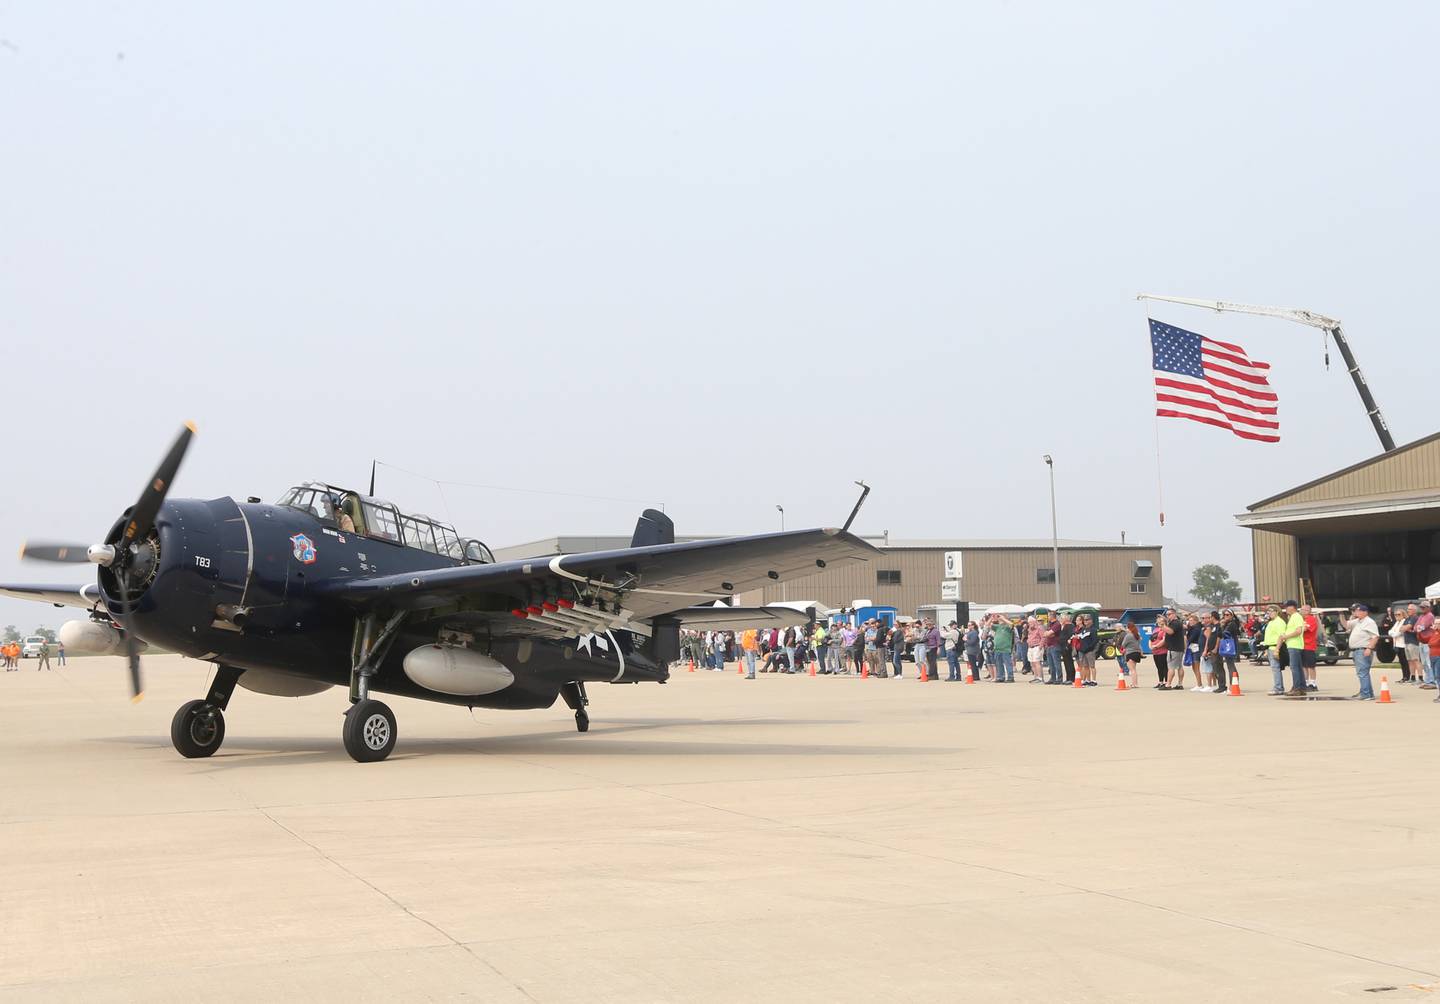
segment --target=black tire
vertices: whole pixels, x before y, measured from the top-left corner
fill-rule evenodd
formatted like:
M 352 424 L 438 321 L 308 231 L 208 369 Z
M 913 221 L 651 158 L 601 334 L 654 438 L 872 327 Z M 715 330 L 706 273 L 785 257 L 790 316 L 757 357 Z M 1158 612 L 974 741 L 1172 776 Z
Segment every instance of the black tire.
M 1117 654 L 1117 650 L 1113 643 L 1108 643 L 1104 646 L 1103 653 L 1103 658 L 1107 660 L 1112 660 L 1116 658 Z
M 355 704 L 346 712 L 342 735 L 344 746 L 348 754 L 358 763 L 383 761 L 394 749 L 397 738 L 397 729 L 395 716 L 389 707 L 380 701 L 366 699 Z
M 210 756 L 220 748 L 225 736 L 225 725 L 222 711 L 203 700 L 191 700 L 178 709 L 171 722 L 171 736 L 173 747 L 185 758 L 201 758 Z
M 588 732 L 590 721 L 587 713 L 583 709 L 576 712 L 575 716 L 577 731 L 581 733 Z

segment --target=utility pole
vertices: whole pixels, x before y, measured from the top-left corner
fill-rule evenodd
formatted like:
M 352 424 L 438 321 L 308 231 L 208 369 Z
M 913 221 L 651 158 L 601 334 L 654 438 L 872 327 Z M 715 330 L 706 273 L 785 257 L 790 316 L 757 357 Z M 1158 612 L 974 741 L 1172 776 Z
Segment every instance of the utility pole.
M 1395 449 L 1394 439 L 1344 335 L 1339 320 L 1300 309 L 1253 305 L 1139 293 L 1136 300 L 1155 300 L 1205 308 L 1220 312 L 1230 312 L 1281 318 L 1321 329 L 1335 341 L 1384 451 L 1389 452 Z
M 1058 548 L 1058 523 L 1057 516 L 1053 459 L 1050 454 L 1045 454 L 1043 458 L 1049 470 L 1052 522 L 1052 553 L 1055 593 L 1055 600 L 1058 605 L 1061 601 L 1061 590 Z

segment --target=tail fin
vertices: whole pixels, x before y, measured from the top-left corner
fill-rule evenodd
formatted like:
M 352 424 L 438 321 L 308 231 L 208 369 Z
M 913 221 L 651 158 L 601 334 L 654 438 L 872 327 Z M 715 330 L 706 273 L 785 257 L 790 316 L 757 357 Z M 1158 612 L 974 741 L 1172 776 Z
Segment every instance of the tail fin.
M 645 509 L 637 521 L 631 542 L 631 547 L 637 547 L 675 543 L 674 522 L 662 512 L 652 509 Z

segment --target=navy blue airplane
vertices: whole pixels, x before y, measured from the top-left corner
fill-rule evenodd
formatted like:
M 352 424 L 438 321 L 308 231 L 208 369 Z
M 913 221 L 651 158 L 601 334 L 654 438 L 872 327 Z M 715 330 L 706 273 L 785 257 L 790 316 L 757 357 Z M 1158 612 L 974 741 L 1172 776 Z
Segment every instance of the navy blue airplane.
M 537 709 L 563 698 L 582 733 L 588 730 L 586 683 L 664 683 L 679 652 L 679 630 L 805 623 L 806 614 L 781 607 L 744 608 L 713 605 L 740 591 L 871 558 L 879 552 L 847 530 L 860 504 L 842 529 L 814 529 L 675 544 L 673 522 L 655 509 L 641 513 L 629 548 L 499 562 L 480 540 L 462 538 L 447 524 L 396 509 L 370 494 L 313 482 L 291 489 L 277 502 L 165 498 L 195 430 L 187 424 L 134 504 L 98 545 L 28 543 L 20 553 L 29 559 L 98 565 L 97 581 L 78 586 L 0 584 L 0 594 L 88 610 L 88 618 L 65 623 L 59 636 L 71 653 L 127 654 L 134 700 L 142 695 L 140 651 L 149 646 L 211 662 L 218 667 L 207 695 L 182 705 L 172 720 L 171 740 L 182 757 L 209 757 L 225 739 L 224 711 L 236 686 L 267 695 L 302 696 L 346 685 L 350 703 L 341 733 L 346 751 L 358 762 L 383 761 L 397 744 L 396 716 L 373 692 L 471 707 Z

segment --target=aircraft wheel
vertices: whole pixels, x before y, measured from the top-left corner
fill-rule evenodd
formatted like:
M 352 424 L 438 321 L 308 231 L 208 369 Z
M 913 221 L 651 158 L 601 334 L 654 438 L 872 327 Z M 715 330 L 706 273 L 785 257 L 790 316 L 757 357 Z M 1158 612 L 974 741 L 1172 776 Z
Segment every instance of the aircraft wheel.
M 589 717 L 585 710 L 583 709 L 577 711 L 575 716 L 577 732 L 584 733 L 588 731 L 590 723 Z
M 222 744 L 225 734 L 224 716 L 221 710 L 203 700 L 191 700 L 178 709 L 171 722 L 171 740 L 176 750 L 185 758 L 199 758 L 211 756 Z
M 342 735 L 344 747 L 351 757 L 358 762 L 376 762 L 384 760 L 394 748 L 397 737 L 396 719 L 390 708 L 380 701 L 367 699 L 358 702 L 346 712 Z

